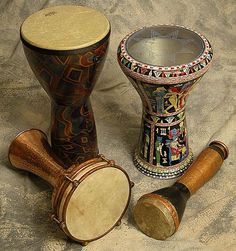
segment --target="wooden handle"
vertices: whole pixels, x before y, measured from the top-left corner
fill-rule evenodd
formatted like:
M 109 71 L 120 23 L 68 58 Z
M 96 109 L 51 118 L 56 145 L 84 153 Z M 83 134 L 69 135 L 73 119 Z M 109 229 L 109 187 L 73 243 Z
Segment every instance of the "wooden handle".
M 193 194 L 200 188 L 215 175 L 220 168 L 225 158 L 226 159 L 228 155 L 228 150 L 227 146 L 223 143 L 218 141 L 213 141 L 207 148 L 203 150 L 187 171 L 176 183 L 181 183 L 185 185 L 189 190 L 191 194 Z
M 10 163 L 16 168 L 25 170 L 37 175 L 42 178 L 54 187 L 58 184 L 59 180 L 63 174 L 63 169 L 52 152 L 47 140 L 46 135 L 42 131 L 34 129 L 30 129 L 21 133 L 14 139 L 9 148 L 9 153 L 8 155 Z

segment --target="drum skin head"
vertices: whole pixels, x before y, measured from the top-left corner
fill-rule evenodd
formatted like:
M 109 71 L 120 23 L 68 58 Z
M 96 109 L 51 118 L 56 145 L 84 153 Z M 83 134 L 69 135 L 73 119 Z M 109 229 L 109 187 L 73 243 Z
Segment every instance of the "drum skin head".
M 121 170 L 115 167 L 108 167 L 106 168 L 102 168 L 94 171 L 85 177 L 71 195 L 64 209 L 64 220 L 66 227 L 66 233 L 74 239 L 78 241 L 91 241 L 100 238 L 112 229 L 122 217 L 128 205 L 130 197 L 130 182 L 125 173 Z
M 21 38 L 31 45 L 42 49 L 55 50 L 71 50 L 84 48 L 96 43 L 103 39 L 110 31 L 110 25 L 108 19 L 103 14 L 96 10 L 86 6 L 66 5 L 56 6 L 43 9 L 29 16 L 23 23 L 21 27 Z
M 133 213 L 135 221 L 141 231 L 148 236 L 158 240 L 164 240 L 172 235 L 176 232 L 176 226 L 175 221 L 173 215 L 170 211 L 170 207 L 172 210 L 172 206 L 169 204 L 167 205 L 168 202 L 165 200 L 160 200 L 155 196 L 142 196 L 138 201 L 134 209 Z

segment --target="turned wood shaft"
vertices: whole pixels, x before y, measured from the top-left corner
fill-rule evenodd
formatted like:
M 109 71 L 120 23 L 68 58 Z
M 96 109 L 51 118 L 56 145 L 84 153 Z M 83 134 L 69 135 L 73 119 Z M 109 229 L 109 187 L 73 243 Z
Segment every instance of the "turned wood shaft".
M 226 146 L 222 143 L 218 141 L 213 141 L 207 148 L 203 150 L 188 170 L 176 183 L 180 183 L 186 186 L 192 195 L 215 175 L 220 168 L 225 158 L 226 159 L 228 155 L 228 150 Z
M 58 184 L 59 180 L 63 174 L 63 167 L 59 164 L 60 162 L 53 153 L 47 141 L 47 137 L 41 130 L 31 129 L 20 134 L 14 139 L 10 146 L 9 151 L 9 160 L 12 165 L 17 168 L 28 171 L 39 176 L 50 184 L 54 187 Z

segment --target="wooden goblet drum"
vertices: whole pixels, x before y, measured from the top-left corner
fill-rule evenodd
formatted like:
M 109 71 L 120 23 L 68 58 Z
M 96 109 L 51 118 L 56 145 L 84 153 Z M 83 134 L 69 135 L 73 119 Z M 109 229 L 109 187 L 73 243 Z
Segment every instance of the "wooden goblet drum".
M 30 66 L 38 80 L 51 98 L 52 115 L 51 124 L 51 141 L 53 150 L 68 168 L 72 163 L 79 163 L 97 156 L 98 152 L 95 123 L 92 109 L 89 98 L 103 65 L 108 47 L 110 32 L 110 24 L 106 17 L 101 13 L 91 8 L 83 6 L 57 6 L 44 9 L 29 16 L 23 23 L 21 27 L 21 38 L 27 59 Z
M 223 142 L 217 141 L 212 141 L 208 147 L 204 149 L 186 172 L 172 186 L 163 188 L 144 195 L 138 200 L 134 208 L 134 218 L 140 230 L 147 235 L 155 239 L 164 240 L 172 235 L 177 231 L 185 210 L 186 204 L 191 195 L 192 195 L 214 176 L 222 166 L 224 160 L 228 157 L 229 153 L 228 147 Z
M 181 26 L 171 25 L 157 25 L 159 26 L 145 27 L 135 31 L 126 36 L 121 42 L 118 48 L 118 61 L 122 70 L 129 79 L 141 97 L 143 105 L 143 110 L 142 123 L 139 141 L 139 145 L 135 152 L 134 161 L 137 168 L 143 173 L 151 177 L 165 179 L 177 177 L 188 168 L 192 161 L 192 153 L 188 145 L 188 141 L 185 114 L 185 105 L 187 97 L 192 88 L 208 69 L 213 55 L 211 45 L 205 37 L 194 31 Z
M 116 226 L 120 224 L 121 219 L 127 208 L 130 200 L 130 195 L 132 183 L 124 170 L 112 161 L 107 159 L 101 155 L 95 158 L 78 165 L 73 165 L 68 169 L 63 169 L 59 161 L 52 151 L 47 141 L 46 135 L 42 132 L 35 129 L 31 129 L 18 135 L 11 144 L 9 150 L 9 161 L 13 166 L 33 173 L 41 177 L 54 187 L 52 199 L 53 214 L 52 218 L 58 223 L 61 228 L 68 236 L 84 245 L 105 235 Z

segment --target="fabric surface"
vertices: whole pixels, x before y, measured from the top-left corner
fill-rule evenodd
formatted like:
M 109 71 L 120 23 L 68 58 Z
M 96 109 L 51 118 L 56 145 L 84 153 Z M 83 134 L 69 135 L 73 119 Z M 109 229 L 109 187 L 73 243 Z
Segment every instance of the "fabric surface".
M 236 250 L 236 117 L 236 103 L 235 42 L 236 4 L 235 0 L 190 1 L 186 0 L 106 0 L 102 1 L 88 0 L 77 1 L 61 0 L 1 0 L 0 7 L 0 144 L 0 250 L 73 250 L 116 251 L 125 250 L 130 251 L 147 250 Z M 92 95 L 92 101 L 96 122 L 100 152 L 113 159 L 126 170 L 135 183 L 129 208 L 123 219 L 122 224 L 104 237 L 82 248 L 79 244 L 70 241 L 50 218 L 52 189 L 43 181 L 34 175 L 12 169 L 8 161 L 7 154 L 9 144 L 17 133 L 28 128 L 38 128 L 48 133 L 50 121 L 50 100 L 32 73 L 25 58 L 19 36 L 19 29 L 23 20 L 32 13 L 42 8 L 61 4 L 83 4 L 96 8 L 104 13 L 111 22 L 112 30 L 110 47 L 105 66 Z M 211 141 L 217 139 L 226 143 L 230 150 L 230 155 L 216 176 L 189 200 L 178 232 L 166 241 L 159 241 L 149 238 L 136 229 L 132 215 L 132 208 L 139 197 L 144 194 L 173 183 L 173 180 L 163 181 L 152 179 L 141 174 L 133 165 L 132 156 L 138 138 L 141 119 L 141 102 L 137 93 L 120 69 L 116 60 L 116 51 L 119 41 L 129 32 L 139 27 L 162 23 L 174 23 L 188 26 L 204 34 L 212 44 L 214 51 L 213 65 L 189 96 L 187 107 L 187 116 L 189 143 L 195 156 Z

